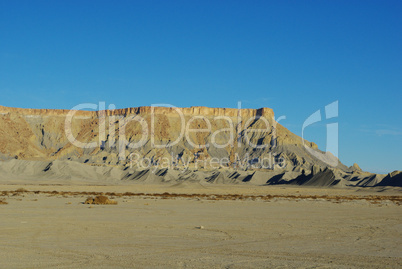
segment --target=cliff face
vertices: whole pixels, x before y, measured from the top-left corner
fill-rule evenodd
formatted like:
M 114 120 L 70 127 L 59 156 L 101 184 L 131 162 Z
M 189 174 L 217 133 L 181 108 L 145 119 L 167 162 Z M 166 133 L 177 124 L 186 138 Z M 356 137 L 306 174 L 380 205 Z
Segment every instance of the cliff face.
M 94 176 L 104 178 L 114 177 L 122 179 L 158 182 L 170 181 L 197 180 L 212 183 L 247 183 L 259 185 L 270 184 L 289 184 L 319 186 L 380 186 L 385 175 L 377 175 L 364 172 L 356 165 L 349 168 L 345 166 L 330 154 L 323 154 L 314 143 L 305 141 L 274 121 L 274 113 L 270 108 L 252 109 L 236 109 L 197 107 L 183 108 L 145 107 L 98 111 L 31 109 L 11 108 L 0 106 L 0 169 L 7 178 L 10 169 L 28 177 L 85 178 Z M 399 186 L 398 179 L 389 180 L 395 186 Z
M 126 144 L 125 158 L 133 150 L 144 156 L 159 157 L 177 155 L 189 157 L 202 152 L 202 158 L 215 157 L 221 158 L 225 157 L 230 158 L 230 163 L 234 162 L 235 155 L 242 156 L 249 154 L 253 159 L 273 151 L 276 145 L 283 146 L 292 145 L 302 149 L 302 140 L 279 124 L 275 124 L 273 110 L 268 108 L 254 109 L 236 109 L 197 107 L 183 108 L 143 107 L 98 111 L 80 111 L 37 109 L 25 109 L 11 108 L 0 106 L 0 152 L 4 155 L 12 158 L 50 160 L 66 158 L 94 163 L 127 164 L 121 157 L 118 161 L 118 155 L 122 157 L 119 149 L 122 145 L 122 139 Z M 82 147 L 68 139 L 69 130 L 72 138 L 86 146 Z M 305 141 L 309 147 L 316 148 L 315 144 Z M 130 147 L 134 144 L 141 145 L 137 147 Z M 253 131 L 257 129 L 264 129 L 265 131 Z M 259 148 L 249 146 L 258 144 Z M 300 160 L 301 164 L 306 160 Z
M 196 116 L 200 115 L 208 117 L 215 116 L 222 116 L 235 117 L 239 116 L 244 117 L 263 116 L 271 119 L 274 115 L 273 110 L 269 108 L 251 109 L 214 108 L 196 106 L 187 108 L 167 107 L 158 107 L 142 106 L 144 107 L 139 107 L 119 109 L 99 111 L 91 111 L 77 110 L 73 113 L 78 116 L 97 117 L 100 113 L 104 112 L 106 116 L 120 115 L 124 116 L 134 114 L 149 114 L 153 113 L 162 114 L 169 116 L 173 116 L 179 113 L 188 116 Z M 67 116 L 72 110 L 52 109 L 25 109 L 0 106 L 0 114 L 7 114 L 11 113 L 15 114 L 31 116 Z

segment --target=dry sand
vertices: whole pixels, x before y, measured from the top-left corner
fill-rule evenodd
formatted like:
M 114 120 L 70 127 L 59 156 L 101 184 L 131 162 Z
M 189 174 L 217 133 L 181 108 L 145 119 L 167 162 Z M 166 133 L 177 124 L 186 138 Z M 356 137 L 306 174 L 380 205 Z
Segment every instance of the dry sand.
M 402 221 L 401 192 L 399 188 L 378 189 L 331 189 L 284 187 L 273 186 L 261 187 L 218 185 L 209 186 L 180 184 L 175 186 L 132 185 L 42 185 L 25 183 L 18 185 L 4 184 L 0 186 L 1 196 L 9 204 L 0 204 L 0 268 L 402 268 Z M 109 193 L 108 197 L 118 202 L 118 205 L 94 205 L 82 204 L 91 193 Z M 21 191 L 15 192 L 20 187 L 30 192 Z

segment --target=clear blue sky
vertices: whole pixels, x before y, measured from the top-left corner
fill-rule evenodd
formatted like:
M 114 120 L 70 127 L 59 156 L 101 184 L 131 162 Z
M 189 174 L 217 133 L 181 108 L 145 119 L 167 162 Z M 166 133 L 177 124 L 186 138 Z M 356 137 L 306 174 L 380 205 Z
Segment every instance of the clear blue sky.
M 29 108 L 59 108 L 68 109 L 80 103 L 105 101 L 120 108 L 165 103 L 180 106 L 236 107 L 239 100 L 245 108 L 272 107 L 277 116 L 286 115 L 287 119 L 280 123 L 300 136 L 303 122 L 313 112 L 339 99 L 339 117 L 330 121 L 339 121 L 339 158 L 347 165 L 357 162 L 364 170 L 379 172 L 402 170 L 402 119 L 401 115 L 402 79 L 402 1 L 396 1 L 10 1 L 1 0 L 0 5 L 0 105 Z M 312 125 L 306 133 L 306 138 L 317 142 L 321 149 L 325 149 L 325 123 Z

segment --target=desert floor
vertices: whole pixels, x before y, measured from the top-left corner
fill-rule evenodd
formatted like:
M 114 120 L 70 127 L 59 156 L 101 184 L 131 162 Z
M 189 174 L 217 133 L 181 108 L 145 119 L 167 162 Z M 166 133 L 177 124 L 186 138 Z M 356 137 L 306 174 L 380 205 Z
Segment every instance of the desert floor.
M 0 184 L 0 198 L 8 204 L 0 204 L 1 219 L 0 224 L 0 268 L 402 268 L 402 193 L 400 189 L 321 189 L 272 186 L 262 187 L 215 185 L 208 186 L 179 184 L 174 186 L 157 185 L 119 184 L 92 185 L 72 183 L 65 185 L 35 182 L 28 184 L 21 182 L 17 184 Z M 88 196 L 94 196 L 102 192 L 119 203 L 115 205 L 94 205 L 82 204 Z

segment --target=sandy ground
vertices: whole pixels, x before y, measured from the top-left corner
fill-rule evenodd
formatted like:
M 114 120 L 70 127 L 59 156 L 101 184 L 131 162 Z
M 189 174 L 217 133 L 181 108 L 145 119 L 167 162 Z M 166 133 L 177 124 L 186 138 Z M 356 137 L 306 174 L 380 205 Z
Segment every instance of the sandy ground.
M 145 185 L 52 185 L 24 184 L 18 185 L 2 184 L 0 191 L 12 191 L 22 187 L 31 192 L 9 192 L 0 197 L 8 203 L 0 205 L 1 218 L 0 227 L 0 268 L 402 268 L 402 208 L 397 201 L 386 199 L 391 195 L 401 197 L 401 192 L 397 188 L 375 193 L 366 189 L 319 189 L 287 187 L 268 187 L 179 185 L 173 187 Z M 118 205 L 88 205 L 83 203 L 88 196 L 85 192 L 116 192 L 111 198 L 117 201 Z M 190 196 L 164 197 L 151 194 L 164 192 L 186 194 L 208 194 L 204 197 Z M 215 199 L 214 194 L 249 194 L 246 198 L 230 197 L 226 200 Z M 140 196 L 130 196 L 118 195 L 125 192 L 144 193 Z M 269 194 L 278 196 L 265 199 L 252 196 Z M 301 194 L 304 198 L 287 197 Z M 317 195 L 306 199 L 305 195 Z M 337 196 L 341 199 L 325 199 Z M 382 199 L 375 199 L 380 194 Z M 346 197 L 354 197 L 351 201 Z

